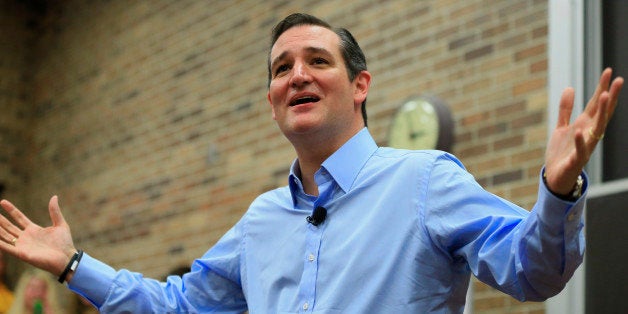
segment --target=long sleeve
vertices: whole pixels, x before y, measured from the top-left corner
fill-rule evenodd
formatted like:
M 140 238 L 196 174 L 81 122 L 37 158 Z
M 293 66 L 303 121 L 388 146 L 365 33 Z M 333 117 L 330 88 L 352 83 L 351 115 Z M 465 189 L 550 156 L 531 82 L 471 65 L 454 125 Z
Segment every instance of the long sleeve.
M 246 304 L 239 281 L 239 263 L 240 237 L 235 226 L 211 249 L 202 257 L 194 261 L 191 268 L 191 272 L 182 277 L 170 276 L 166 282 L 145 278 L 139 273 L 131 272 L 125 269 L 117 271 L 85 253 L 69 285 L 70 289 L 82 295 L 91 301 L 101 312 L 114 313 L 240 313 L 246 310 Z
M 503 199 L 484 191 L 464 169 L 462 165 L 451 155 L 445 155 L 435 164 L 430 177 L 430 198 L 426 202 L 426 225 L 434 240 L 441 249 L 446 251 L 455 259 L 464 259 L 476 277 L 482 281 L 520 300 L 543 300 L 556 294 L 562 289 L 582 260 L 584 252 L 584 246 L 582 214 L 584 205 L 584 196 L 574 203 L 563 201 L 551 194 L 541 181 L 537 201 L 533 209 L 529 212 Z M 450 171 L 455 167 L 458 171 Z

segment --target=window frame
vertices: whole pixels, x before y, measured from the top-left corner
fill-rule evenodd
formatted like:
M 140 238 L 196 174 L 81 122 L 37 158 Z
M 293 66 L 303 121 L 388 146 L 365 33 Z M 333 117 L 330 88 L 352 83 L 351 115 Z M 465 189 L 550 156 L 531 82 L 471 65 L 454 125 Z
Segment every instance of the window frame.
M 558 116 L 558 105 L 561 93 L 565 87 L 572 86 L 575 90 L 575 105 L 572 117 L 582 112 L 588 96 L 592 94 L 597 84 L 602 66 L 602 0 L 554 0 L 548 2 L 548 121 L 548 139 L 555 126 Z M 585 292 L 586 284 L 585 280 L 586 258 L 583 263 L 574 274 L 563 291 L 554 297 L 545 302 L 547 313 L 564 313 L 585 314 Z M 603 182 L 602 177 L 602 156 L 603 152 L 602 145 L 598 145 L 586 168 L 590 180 L 588 192 L 588 199 L 596 198 L 628 191 L 628 178 Z

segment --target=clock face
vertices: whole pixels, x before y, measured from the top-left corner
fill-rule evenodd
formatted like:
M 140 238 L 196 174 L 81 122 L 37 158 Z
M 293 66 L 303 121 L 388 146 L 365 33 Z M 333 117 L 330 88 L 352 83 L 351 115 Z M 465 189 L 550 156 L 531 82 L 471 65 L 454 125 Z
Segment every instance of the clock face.
M 452 132 L 451 119 L 448 111 L 441 103 L 428 98 L 413 98 L 402 105 L 395 115 L 390 129 L 389 138 L 389 146 L 397 148 L 411 149 L 415 150 L 424 149 L 437 149 L 448 150 L 451 143 Z

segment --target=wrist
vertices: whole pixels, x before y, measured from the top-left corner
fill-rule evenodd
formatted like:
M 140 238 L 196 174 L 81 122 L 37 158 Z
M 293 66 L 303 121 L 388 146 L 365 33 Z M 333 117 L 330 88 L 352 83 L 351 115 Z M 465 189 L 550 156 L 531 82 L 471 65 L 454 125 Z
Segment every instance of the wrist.
M 584 184 L 584 179 L 582 175 L 578 175 L 576 181 L 568 193 L 559 193 L 554 191 L 549 185 L 547 181 L 547 176 L 544 168 L 542 175 L 543 182 L 549 191 L 555 196 L 563 200 L 568 201 L 574 201 L 581 197 Z
M 80 261 L 83 255 L 83 251 L 81 250 L 76 251 L 78 252 L 74 252 L 69 261 L 60 275 L 58 279 L 59 283 L 64 283 L 65 281 L 69 282 L 77 268 Z

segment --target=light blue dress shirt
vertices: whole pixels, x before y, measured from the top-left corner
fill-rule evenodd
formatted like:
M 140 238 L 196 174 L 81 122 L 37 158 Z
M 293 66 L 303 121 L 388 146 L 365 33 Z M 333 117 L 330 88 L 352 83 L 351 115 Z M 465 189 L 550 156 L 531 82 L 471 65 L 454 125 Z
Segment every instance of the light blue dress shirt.
M 70 284 L 71 289 L 84 295 L 106 313 L 238 313 L 247 309 L 253 313 L 462 313 L 471 274 L 519 300 L 543 300 L 559 292 L 581 262 L 584 250 L 582 215 L 584 198 L 572 203 L 556 198 L 541 182 L 538 202 L 529 212 L 484 190 L 453 155 L 439 151 L 412 151 L 377 147 L 366 127 L 325 161 L 315 176 L 321 197 L 306 196 L 298 176 L 298 160 L 293 164 L 288 185 L 260 195 L 237 224 L 220 239 L 218 243 L 192 264 L 191 271 L 182 278 L 171 276 L 166 283 L 144 278 L 140 274 L 122 270 L 118 271 L 85 254 Z M 317 227 L 307 223 L 306 218 L 318 204 L 325 207 L 328 213 L 325 221 Z

